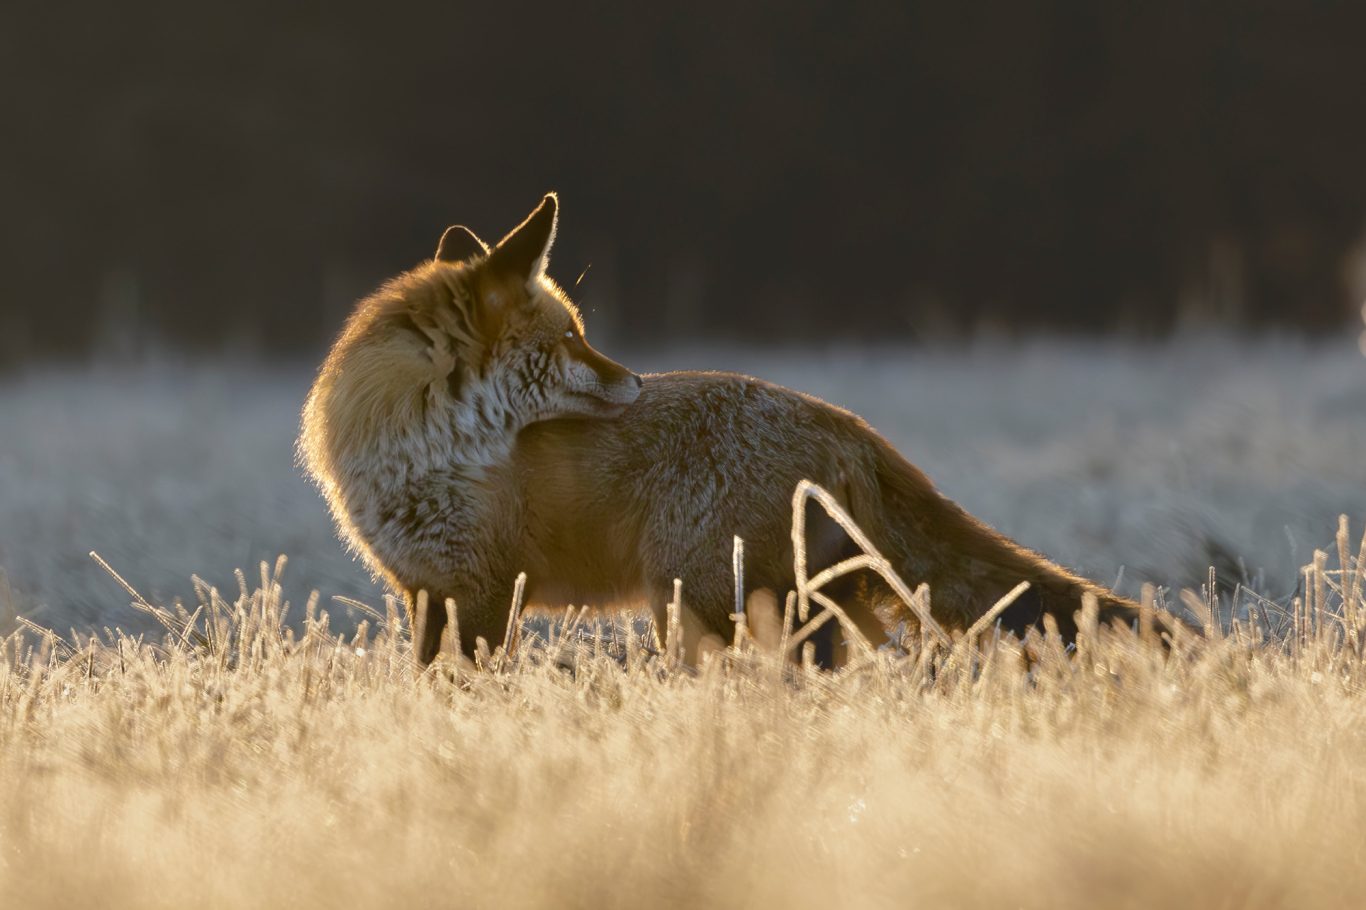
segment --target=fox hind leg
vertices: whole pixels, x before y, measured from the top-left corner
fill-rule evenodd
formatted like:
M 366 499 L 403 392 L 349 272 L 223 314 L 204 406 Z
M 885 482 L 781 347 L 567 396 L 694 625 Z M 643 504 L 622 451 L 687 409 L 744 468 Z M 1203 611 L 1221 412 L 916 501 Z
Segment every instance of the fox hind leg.
M 666 596 L 656 595 L 651 601 L 651 608 L 661 644 L 667 648 L 672 644 L 679 648 L 682 662 L 689 667 L 699 667 L 703 655 L 709 652 L 722 649 L 729 643 L 715 627 L 715 623 L 708 623 L 696 610 L 689 606 L 686 596 L 679 612 L 677 634 L 681 640 L 675 644 L 669 640 L 672 633 L 670 629 L 669 601 L 673 598 L 671 592 Z

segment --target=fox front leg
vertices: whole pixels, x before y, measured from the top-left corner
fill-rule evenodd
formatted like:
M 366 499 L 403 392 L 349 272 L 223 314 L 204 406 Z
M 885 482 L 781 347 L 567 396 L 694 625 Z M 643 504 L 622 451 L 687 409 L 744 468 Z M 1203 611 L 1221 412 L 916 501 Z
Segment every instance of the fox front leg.
M 408 600 L 415 655 L 422 666 L 428 666 L 440 652 L 445 631 L 448 624 L 447 599 L 454 604 L 459 651 L 472 662 L 477 658 L 479 640 L 483 639 L 490 653 L 505 642 L 515 584 L 511 583 L 489 592 L 457 589 L 449 593 L 429 594 L 425 610 L 417 610 L 418 602 L 415 596 Z

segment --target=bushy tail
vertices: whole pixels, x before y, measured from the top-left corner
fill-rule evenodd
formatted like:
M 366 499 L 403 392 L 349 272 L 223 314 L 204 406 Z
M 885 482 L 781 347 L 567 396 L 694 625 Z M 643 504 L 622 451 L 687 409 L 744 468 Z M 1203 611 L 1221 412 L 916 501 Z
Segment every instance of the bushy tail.
M 926 476 L 883 440 L 877 439 L 870 452 L 872 471 L 863 472 L 866 481 L 849 489 L 853 515 L 910 586 L 929 583 L 932 614 L 945 628 L 967 628 L 1021 581 L 1028 581 L 1031 587 L 998 617 L 1002 627 L 1022 637 L 1029 627 L 1041 627 L 1045 615 L 1053 617 L 1064 640 L 1073 642 L 1077 633 L 1077 614 L 1087 593 L 1097 597 L 1100 624 L 1118 621 L 1131 625 L 1139 620 L 1139 605 L 1075 574 L 1003 536 L 939 493 Z

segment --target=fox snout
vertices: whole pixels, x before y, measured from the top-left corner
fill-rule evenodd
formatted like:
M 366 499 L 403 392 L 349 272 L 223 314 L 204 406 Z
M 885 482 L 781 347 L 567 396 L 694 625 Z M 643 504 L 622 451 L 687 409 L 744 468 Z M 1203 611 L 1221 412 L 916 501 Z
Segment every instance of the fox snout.
M 625 367 L 600 353 L 578 336 L 568 346 L 569 354 L 579 369 L 575 371 L 579 380 L 574 391 L 590 397 L 605 406 L 604 410 L 618 412 L 636 401 L 643 385 L 641 377 Z

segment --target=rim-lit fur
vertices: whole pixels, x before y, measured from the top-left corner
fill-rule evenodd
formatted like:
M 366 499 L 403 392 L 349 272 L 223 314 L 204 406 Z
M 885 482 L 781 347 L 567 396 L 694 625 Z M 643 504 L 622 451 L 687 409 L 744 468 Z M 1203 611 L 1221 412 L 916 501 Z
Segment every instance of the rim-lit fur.
M 321 487 L 343 537 L 368 565 L 411 601 L 416 590 L 450 591 L 452 572 L 489 572 L 478 537 L 506 538 L 493 526 L 515 520 L 496 491 L 498 475 L 506 469 L 518 431 L 535 422 L 560 417 L 614 417 L 639 394 L 640 378 L 593 350 L 583 338 L 580 314 L 560 288 L 542 273 L 554 226 L 554 199 L 548 196 L 549 220 L 537 249 L 517 252 L 532 218 L 490 253 L 454 262 L 439 258 L 396 278 L 358 305 L 323 365 L 304 408 L 299 450 L 302 462 Z
M 359 304 L 323 365 L 304 409 L 300 457 L 323 491 L 342 534 L 354 550 L 412 604 L 424 589 L 432 606 L 416 638 L 420 660 L 430 661 L 438 652 L 447 597 L 456 603 L 462 649 L 472 655 L 478 636 L 493 646 L 503 639 L 516 573 L 527 572 L 529 605 L 650 606 L 661 619 L 675 577 L 682 579 L 689 637 L 730 636 L 734 598 L 729 551 L 735 534 L 746 540 L 746 587 L 782 595 L 793 587 L 790 501 L 796 484 L 806 478 L 834 492 L 909 584 L 930 583 L 934 615 L 950 627 L 966 627 L 1020 580 L 1032 582 L 1032 592 L 1002 619 L 1019 633 L 1047 612 L 1069 636 L 1083 594 L 1098 596 L 1102 619 L 1133 620 L 1136 606 L 1004 538 L 962 511 L 858 417 L 811 397 L 741 375 L 673 372 L 641 378 L 593 350 L 584 339 L 581 315 L 544 272 L 558 217 L 553 196 L 492 250 L 464 227 L 447 231 L 434 261 L 404 274 Z M 840 593 L 849 615 L 872 637 L 896 598 L 874 577 L 858 577 Z M 843 533 L 815 514 L 807 520 L 812 572 L 853 554 Z

